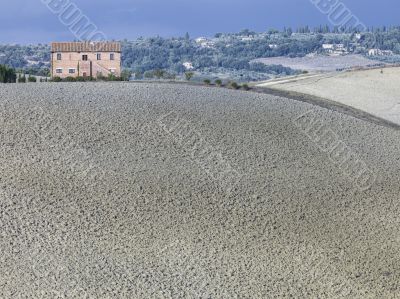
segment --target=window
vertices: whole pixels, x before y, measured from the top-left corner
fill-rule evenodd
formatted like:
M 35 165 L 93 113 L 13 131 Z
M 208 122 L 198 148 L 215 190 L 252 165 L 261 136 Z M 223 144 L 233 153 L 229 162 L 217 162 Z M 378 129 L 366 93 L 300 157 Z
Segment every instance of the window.
M 114 60 L 115 56 L 114 58 L 114 53 L 111 53 L 110 56 L 110 60 Z
M 82 59 L 83 61 L 87 61 L 88 59 L 88 55 L 82 55 Z
M 63 71 L 63 69 L 61 68 L 57 68 L 56 71 L 57 74 L 61 74 Z
M 99 53 L 97 53 L 97 60 L 101 60 L 101 54 Z
M 70 68 L 69 70 L 69 74 L 75 74 L 75 69 L 74 68 Z
M 57 53 L 57 60 L 61 60 L 62 58 L 62 57 L 61 53 Z

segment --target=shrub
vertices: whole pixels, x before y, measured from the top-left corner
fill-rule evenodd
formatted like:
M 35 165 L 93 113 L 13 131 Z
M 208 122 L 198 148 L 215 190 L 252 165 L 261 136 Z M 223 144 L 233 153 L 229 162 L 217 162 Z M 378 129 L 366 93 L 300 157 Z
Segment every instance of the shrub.
M 51 81 L 52 82 L 61 82 L 62 80 L 60 77 L 56 76 L 52 78 Z
M 77 78 L 76 76 L 76 81 L 79 82 L 85 82 L 86 81 L 85 77 L 79 76 Z
M 206 85 L 210 85 L 211 83 L 212 82 L 208 79 L 206 79 L 203 81 Z
M 29 75 L 28 80 L 28 82 L 35 82 L 36 83 L 37 82 L 37 78 L 34 76 Z
M 139 80 L 143 79 L 143 74 L 142 73 L 138 71 L 139 72 L 135 72 L 134 78 L 136 79 L 134 80 Z
M 162 70 L 159 69 L 154 71 L 154 76 L 158 79 L 160 79 L 164 76 L 165 72 L 166 71 Z
M 132 75 L 132 72 L 130 70 L 124 69 L 121 73 L 121 80 L 124 81 L 129 81 Z
M 215 79 L 215 84 L 218 86 L 222 86 L 222 80 L 218 79 L 216 81 Z
M 21 74 L 20 73 L 18 76 L 18 83 L 26 83 L 26 77 L 24 73 L 21 77 Z
M 107 79 L 109 81 L 116 81 L 116 76 L 114 74 L 110 73 L 109 72 Z
M 176 75 L 172 73 L 166 72 L 165 72 L 163 76 L 164 79 L 174 80 L 176 79 Z
M 66 82 L 76 82 L 76 78 L 74 77 L 69 77 L 71 76 L 67 77 L 63 80 Z
M 108 79 L 109 78 L 102 75 L 103 74 L 98 74 L 96 80 L 99 81 L 107 81 Z
M 193 72 L 186 72 L 185 75 L 186 80 L 189 81 L 193 78 L 194 74 Z
M 243 84 L 242 86 L 242 90 L 243 89 L 247 91 L 250 90 L 250 86 L 249 88 L 248 84 Z
M 144 76 L 146 79 L 150 79 L 154 78 L 154 73 L 150 71 L 146 72 L 145 72 Z
M 230 85 L 231 88 L 235 89 L 239 89 L 241 87 L 235 82 L 231 82 Z
M 123 77 L 119 77 L 115 76 L 115 74 L 110 73 L 106 79 L 105 77 L 106 81 L 123 81 L 122 78 Z

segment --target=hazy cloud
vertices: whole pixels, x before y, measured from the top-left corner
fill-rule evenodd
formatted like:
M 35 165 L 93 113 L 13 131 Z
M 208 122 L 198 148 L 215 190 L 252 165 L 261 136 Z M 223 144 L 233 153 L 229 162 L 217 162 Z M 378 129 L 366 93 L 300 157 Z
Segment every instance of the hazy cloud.
M 103 31 L 111 38 L 126 38 L 131 39 L 140 36 L 163 35 L 161 36 L 182 35 L 188 31 L 192 36 L 211 35 L 217 32 L 232 32 L 247 28 L 258 31 L 286 26 L 296 27 L 307 24 L 312 26 L 329 23 L 323 15 L 307 0 L 178 0 L 71 0 Z M 74 39 L 68 29 L 61 25 L 56 16 L 52 14 L 40 0 L 0 0 L 1 13 L 0 42 L 48 42 L 54 40 Z M 400 6 L 399 1 L 391 0 L 373 1 L 357 0 L 342 0 L 351 10 L 368 25 L 398 24 L 396 12 Z

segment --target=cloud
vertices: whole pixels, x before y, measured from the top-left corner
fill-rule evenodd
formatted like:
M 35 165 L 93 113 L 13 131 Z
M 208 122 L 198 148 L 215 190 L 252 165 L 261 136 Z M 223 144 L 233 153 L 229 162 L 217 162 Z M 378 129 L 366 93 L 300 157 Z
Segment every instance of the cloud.
M 280 28 L 287 26 L 295 27 L 305 25 L 315 26 L 328 23 L 326 16 L 322 14 L 311 4 L 310 0 L 167 0 L 71 0 L 103 31 L 112 38 L 134 38 L 139 36 L 160 35 L 164 36 L 181 35 L 188 31 L 192 36 L 211 35 L 217 32 L 232 32 L 247 28 L 258 31 L 264 31 L 271 27 Z M 41 0 L 15 0 L 11 1 L 1 0 L 2 13 L 0 17 L 0 42 L 16 41 L 23 43 L 27 40 L 48 41 L 62 38 L 73 39 L 73 35 L 61 24 L 56 16 L 48 10 Z M 368 2 L 364 0 L 343 0 L 359 18 L 363 20 L 367 25 L 394 24 L 398 23 L 396 13 L 400 7 L 398 0 L 383 0 L 379 2 Z

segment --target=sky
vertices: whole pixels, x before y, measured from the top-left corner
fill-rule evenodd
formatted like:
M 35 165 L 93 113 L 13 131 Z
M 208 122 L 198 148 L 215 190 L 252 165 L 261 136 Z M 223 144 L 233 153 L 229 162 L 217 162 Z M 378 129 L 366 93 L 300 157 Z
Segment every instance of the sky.
M 219 32 L 237 32 L 246 28 L 259 32 L 273 28 L 294 27 L 308 25 L 313 27 L 322 24 L 329 24 L 328 16 L 319 11 L 312 1 L 318 0 L 13 0 L 0 0 L 0 43 L 47 43 L 53 41 L 69 41 L 77 38 L 58 18 L 58 14 L 51 11 L 45 3 L 51 1 L 69 3 L 74 3 L 87 18 L 104 33 L 108 39 L 134 39 L 141 36 L 183 36 L 187 31 L 192 37 L 211 36 Z M 400 0 L 336 0 L 341 2 L 367 26 L 400 25 L 398 14 L 400 7 Z M 334 0 L 319 0 L 320 1 L 336 1 Z

